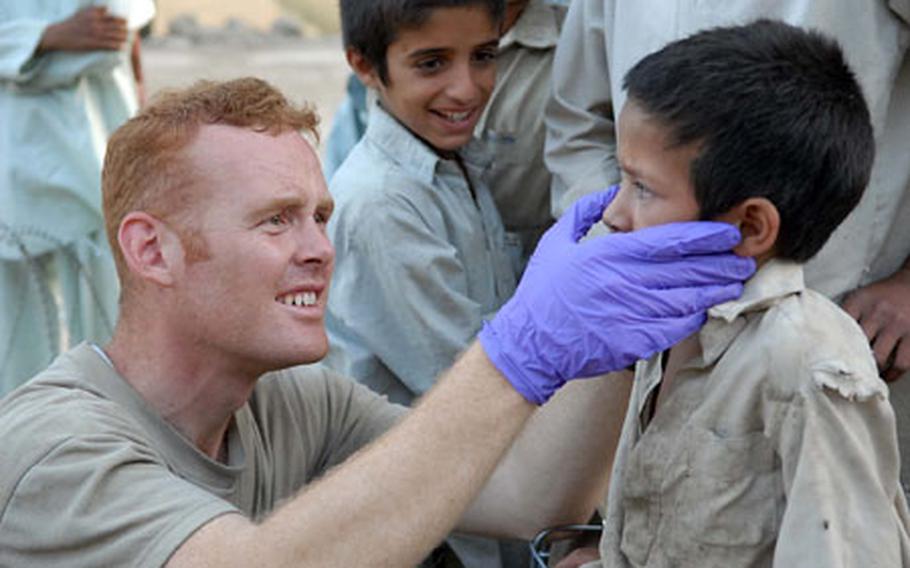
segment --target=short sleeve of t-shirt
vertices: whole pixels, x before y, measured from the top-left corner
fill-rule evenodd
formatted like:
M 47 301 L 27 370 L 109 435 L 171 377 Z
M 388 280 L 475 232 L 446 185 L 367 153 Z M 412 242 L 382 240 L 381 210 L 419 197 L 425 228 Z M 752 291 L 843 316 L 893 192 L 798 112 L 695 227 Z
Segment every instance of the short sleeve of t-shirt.
M 262 376 L 248 404 L 238 410 L 227 437 L 232 456 L 225 465 L 208 459 L 159 416 L 87 345 L 62 355 L 49 370 L 0 402 L 0 543 L 0 566 L 161 566 L 194 531 L 221 514 L 236 512 L 255 520 L 267 515 L 279 502 L 296 494 L 304 485 L 383 433 L 406 411 L 349 379 L 315 367 L 299 367 Z
M 39 565 L 77 567 L 116 566 L 162 566 L 177 547 L 198 528 L 216 516 L 236 510 L 232 505 L 173 474 L 140 444 L 121 434 L 99 434 L 68 438 L 54 446 L 16 481 L 6 506 L 0 514 L 0 566 L 34 566 Z

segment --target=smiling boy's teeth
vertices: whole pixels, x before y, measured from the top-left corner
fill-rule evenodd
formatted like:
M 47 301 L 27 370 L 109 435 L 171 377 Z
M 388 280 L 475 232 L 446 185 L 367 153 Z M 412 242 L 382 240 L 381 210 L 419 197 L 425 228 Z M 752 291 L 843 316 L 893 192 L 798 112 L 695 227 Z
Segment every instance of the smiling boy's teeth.
M 470 111 L 467 111 L 459 113 L 442 113 L 445 118 L 451 121 L 461 121 L 466 119 L 470 115 Z
M 302 294 L 302 302 L 304 306 L 312 306 L 316 304 L 316 292 L 306 292 Z

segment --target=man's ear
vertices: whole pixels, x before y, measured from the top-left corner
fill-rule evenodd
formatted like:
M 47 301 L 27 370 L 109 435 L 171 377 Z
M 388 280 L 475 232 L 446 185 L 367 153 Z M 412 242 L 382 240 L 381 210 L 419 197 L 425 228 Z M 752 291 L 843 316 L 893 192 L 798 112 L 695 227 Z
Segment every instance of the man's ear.
M 180 268 L 184 255 L 179 236 L 163 222 L 153 216 L 141 211 L 135 211 L 126 215 L 120 225 L 118 233 L 118 242 L 130 272 L 141 279 L 150 281 L 164 287 L 173 286 L 175 270 Z
M 775 205 L 769 200 L 763 197 L 753 197 L 745 200 L 723 215 L 719 216 L 716 220 L 733 224 L 739 227 L 742 237 L 741 243 L 733 249 L 734 253 L 744 257 L 752 257 L 760 261 L 773 255 L 780 228 L 780 215 Z
M 377 70 L 359 51 L 349 46 L 345 51 L 347 61 L 350 67 L 364 85 L 370 88 L 378 89 L 382 84 Z

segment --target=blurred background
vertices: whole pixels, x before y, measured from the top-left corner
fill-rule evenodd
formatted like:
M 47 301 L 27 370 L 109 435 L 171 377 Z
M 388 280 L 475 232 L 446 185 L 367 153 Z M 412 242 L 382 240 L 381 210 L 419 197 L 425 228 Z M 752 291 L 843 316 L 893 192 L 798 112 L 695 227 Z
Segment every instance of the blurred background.
M 331 126 L 331 119 L 343 99 L 348 69 L 343 55 L 339 29 L 338 0 L 157 0 L 157 14 L 143 42 L 143 63 L 147 94 L 152 97 L 159 89 L 189 85 L 197 79 L 225 79 L 250 75 L 260 77 L 278 86 L 294 102 L 308 101 L 316 105 L 322 120 L 320 131 L 324 140 Z

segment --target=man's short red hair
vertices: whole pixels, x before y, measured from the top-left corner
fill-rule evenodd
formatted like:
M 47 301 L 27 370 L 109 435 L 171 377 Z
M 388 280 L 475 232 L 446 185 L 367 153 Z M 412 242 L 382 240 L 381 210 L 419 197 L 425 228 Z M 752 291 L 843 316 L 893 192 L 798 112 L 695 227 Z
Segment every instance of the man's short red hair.
M 192 142 L 201 126 L 218 124 L 240 127 L 275 135 L 292 130 L 318 138 L 318 117 L 309 105 L 294 106 L 276 89 L 265 81 L 252 77 L 222 82 L 201 81 L 186 89 L 163 92 L 138 114 L 118 129 L 109 140 L 102 174 L 103 211 L 108 238 L 123 284 L 127 275 L 124 259 L 117 237 L 120 224 L 126 215 L 133 211 L 144 211 L 161 219 L 176 219 L 194 203 L 195 196 L 187 188 L 187 163 L 181 152 Z M 205 245 L 179 229 L 179 221 L 176 228 L 187 246 L 189 256 L 204 256 Z

